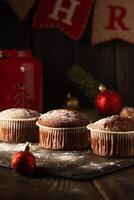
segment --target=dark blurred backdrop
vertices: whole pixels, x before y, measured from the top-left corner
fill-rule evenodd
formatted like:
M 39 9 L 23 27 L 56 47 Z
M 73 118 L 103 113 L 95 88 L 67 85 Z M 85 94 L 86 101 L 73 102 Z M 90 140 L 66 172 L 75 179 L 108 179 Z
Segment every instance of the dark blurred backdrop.
M 81 39 L 77 41 L 72 40 L 59 31 L 54 29 L 47 29 L 37 30 L 32 28 L 32 20 L 35 9 L 34 6 L 24 21 L 20 21 L 15 14 L 7 4 L 0 0 L 0 49 L 31 49 L 34 55 L 41 59 L 43 66 L 43 78 L 44 76 L 43 85 L 43 93 L 44 111 L 55 108 L 61 107 L 65 102 L 67 93 L 71 90 L 71 86 L 68 80 L 66 71 L 74 64 L 78 64 L 82 66 L 94 76 L 98 80 L 103 83 L 109 88 L 118 90 L 122 97 L 124 105 L 134 106 L 134 74 L 133 76 L 134 68 L 134 45 L 129 44 L 122 41 L 117 40 L 109 42 L 94 46 L 91 46 L 90 42 L 92 27 L 92 14 L 86 27 L 86 29 Z M 77 91 L 75 96 L 79 95 Z

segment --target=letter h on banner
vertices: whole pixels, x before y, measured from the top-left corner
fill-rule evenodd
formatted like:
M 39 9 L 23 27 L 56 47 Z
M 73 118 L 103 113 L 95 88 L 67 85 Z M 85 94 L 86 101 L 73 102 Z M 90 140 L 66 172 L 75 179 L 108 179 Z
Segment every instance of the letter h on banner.
M 38 7 L 33 20 L 33 27 L 38 29 L 43 28 L 57 28 L 62 31 L 68 36 L 72 39 L 76 39 L 75 40 L 79 39 L 82 35 L 85 29 L 87 22 L 88 21 L 93 2 L 93 0 L 40 0 Z
M 58 21 L 59 20 L 61 19 L 58 17 L 59 12 L 61 12 L 66 13 L 65 18 L 64 17 L 61 21 L 66 24 L 70 25 L 74 24 L 72 23 L 72 19 L 76 9 L 76 6 L 80 5 L 80 2 L 78 1 L 70 0 L 70 7 L 68 8 L 66 8 L 62 6 L 63 0 L 57 0 L 57 1 L 53 10 L 53 13 L 49 15 L 49 17 Z

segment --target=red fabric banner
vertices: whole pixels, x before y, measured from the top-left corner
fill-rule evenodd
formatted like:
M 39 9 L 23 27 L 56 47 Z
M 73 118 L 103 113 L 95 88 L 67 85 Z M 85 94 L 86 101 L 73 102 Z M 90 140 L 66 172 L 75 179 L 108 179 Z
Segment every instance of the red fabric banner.
M 120 39 L 126 41 L 130 43 L 134 43 L 134 20 L 133 22 L 134 16 L 134 0 L 96 0 L 95 8 L 94 12 L 93 23 L 92 40 L 92 44 L 96 44 L 100 43 L 114 39 Z
M 33 27 L 38 29 L 45 28 L 57 28 L 64 32 L 65 34 L 71 38 L 76 40 L 80 38 L 82 35 L 84 31 L 89 17 L 93 2 L 93 0 L 41 0 L 39 3 L 38 7 L 33 20 Z

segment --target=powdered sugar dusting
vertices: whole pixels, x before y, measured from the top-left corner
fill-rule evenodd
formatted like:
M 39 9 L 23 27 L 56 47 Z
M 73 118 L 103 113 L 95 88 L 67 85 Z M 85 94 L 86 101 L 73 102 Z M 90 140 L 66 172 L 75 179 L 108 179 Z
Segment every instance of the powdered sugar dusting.
M 3 118 L 8 119 L 12 119 L 10 118 L 17 119 L 26 119 L 39 117 L 39 113 L 37 111 L 29 109 L 21 108 L 13 108 L 5 110 L 4 110 L 0 112 L 0 119 L 5 119 Z
M 75 119 L 76 117 L 76 112 L 72 111 L 74 110 L 61 109 L 57 109 L 57 110 L 50 111 L 42 115 L 44 116 L 41 117 L 44 117 L 48 119 L 48 118 L 50 119 L 57 118 L 61 118 L 59 119 L 65 121 L 66 119 L 70 120 L 70 121 Z
M 130 118 L 124 117 L 117 115 L 113 115 L 105 118 L 103 118 L 94 123 L 90 125 L 89 124 L 89 129 L 92 128 L 96 130 L 112 131 L 133 131 L 134 129 L 134 121 Z
M 67 109 L 55 109 L 57 110 L 52 110 L 40 116 L 38 121 L 40 125 L 44 125 L 49 127 L 75 127 L 84 126 L 90 123 L 90 119 L 89 118 L 86 114 L 79 112 L 75 110 Z
M 104 119 L 101 119 L 87 126 L 90 128 L 88 129 L 93 128 L 100 130 L 103 130 L 104 128 L 104 124 L 107 118 L 102 118 Z

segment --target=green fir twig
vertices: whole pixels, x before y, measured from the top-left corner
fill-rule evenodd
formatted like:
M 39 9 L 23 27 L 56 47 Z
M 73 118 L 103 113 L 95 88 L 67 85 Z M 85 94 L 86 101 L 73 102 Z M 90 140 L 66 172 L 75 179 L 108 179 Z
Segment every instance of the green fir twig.
M 90 73 L 85 70 L 82 66 L 78 65 L 73 65 L 68 71 L 68 77 L 69 81 L 75 85 L 75 86 L 82 94 L 83 95 L 87 98 L 89 102 L 93 103 L 94 99 L 98 92 L 98 87 L 99 89 L 100 82 L 95 79 Z

